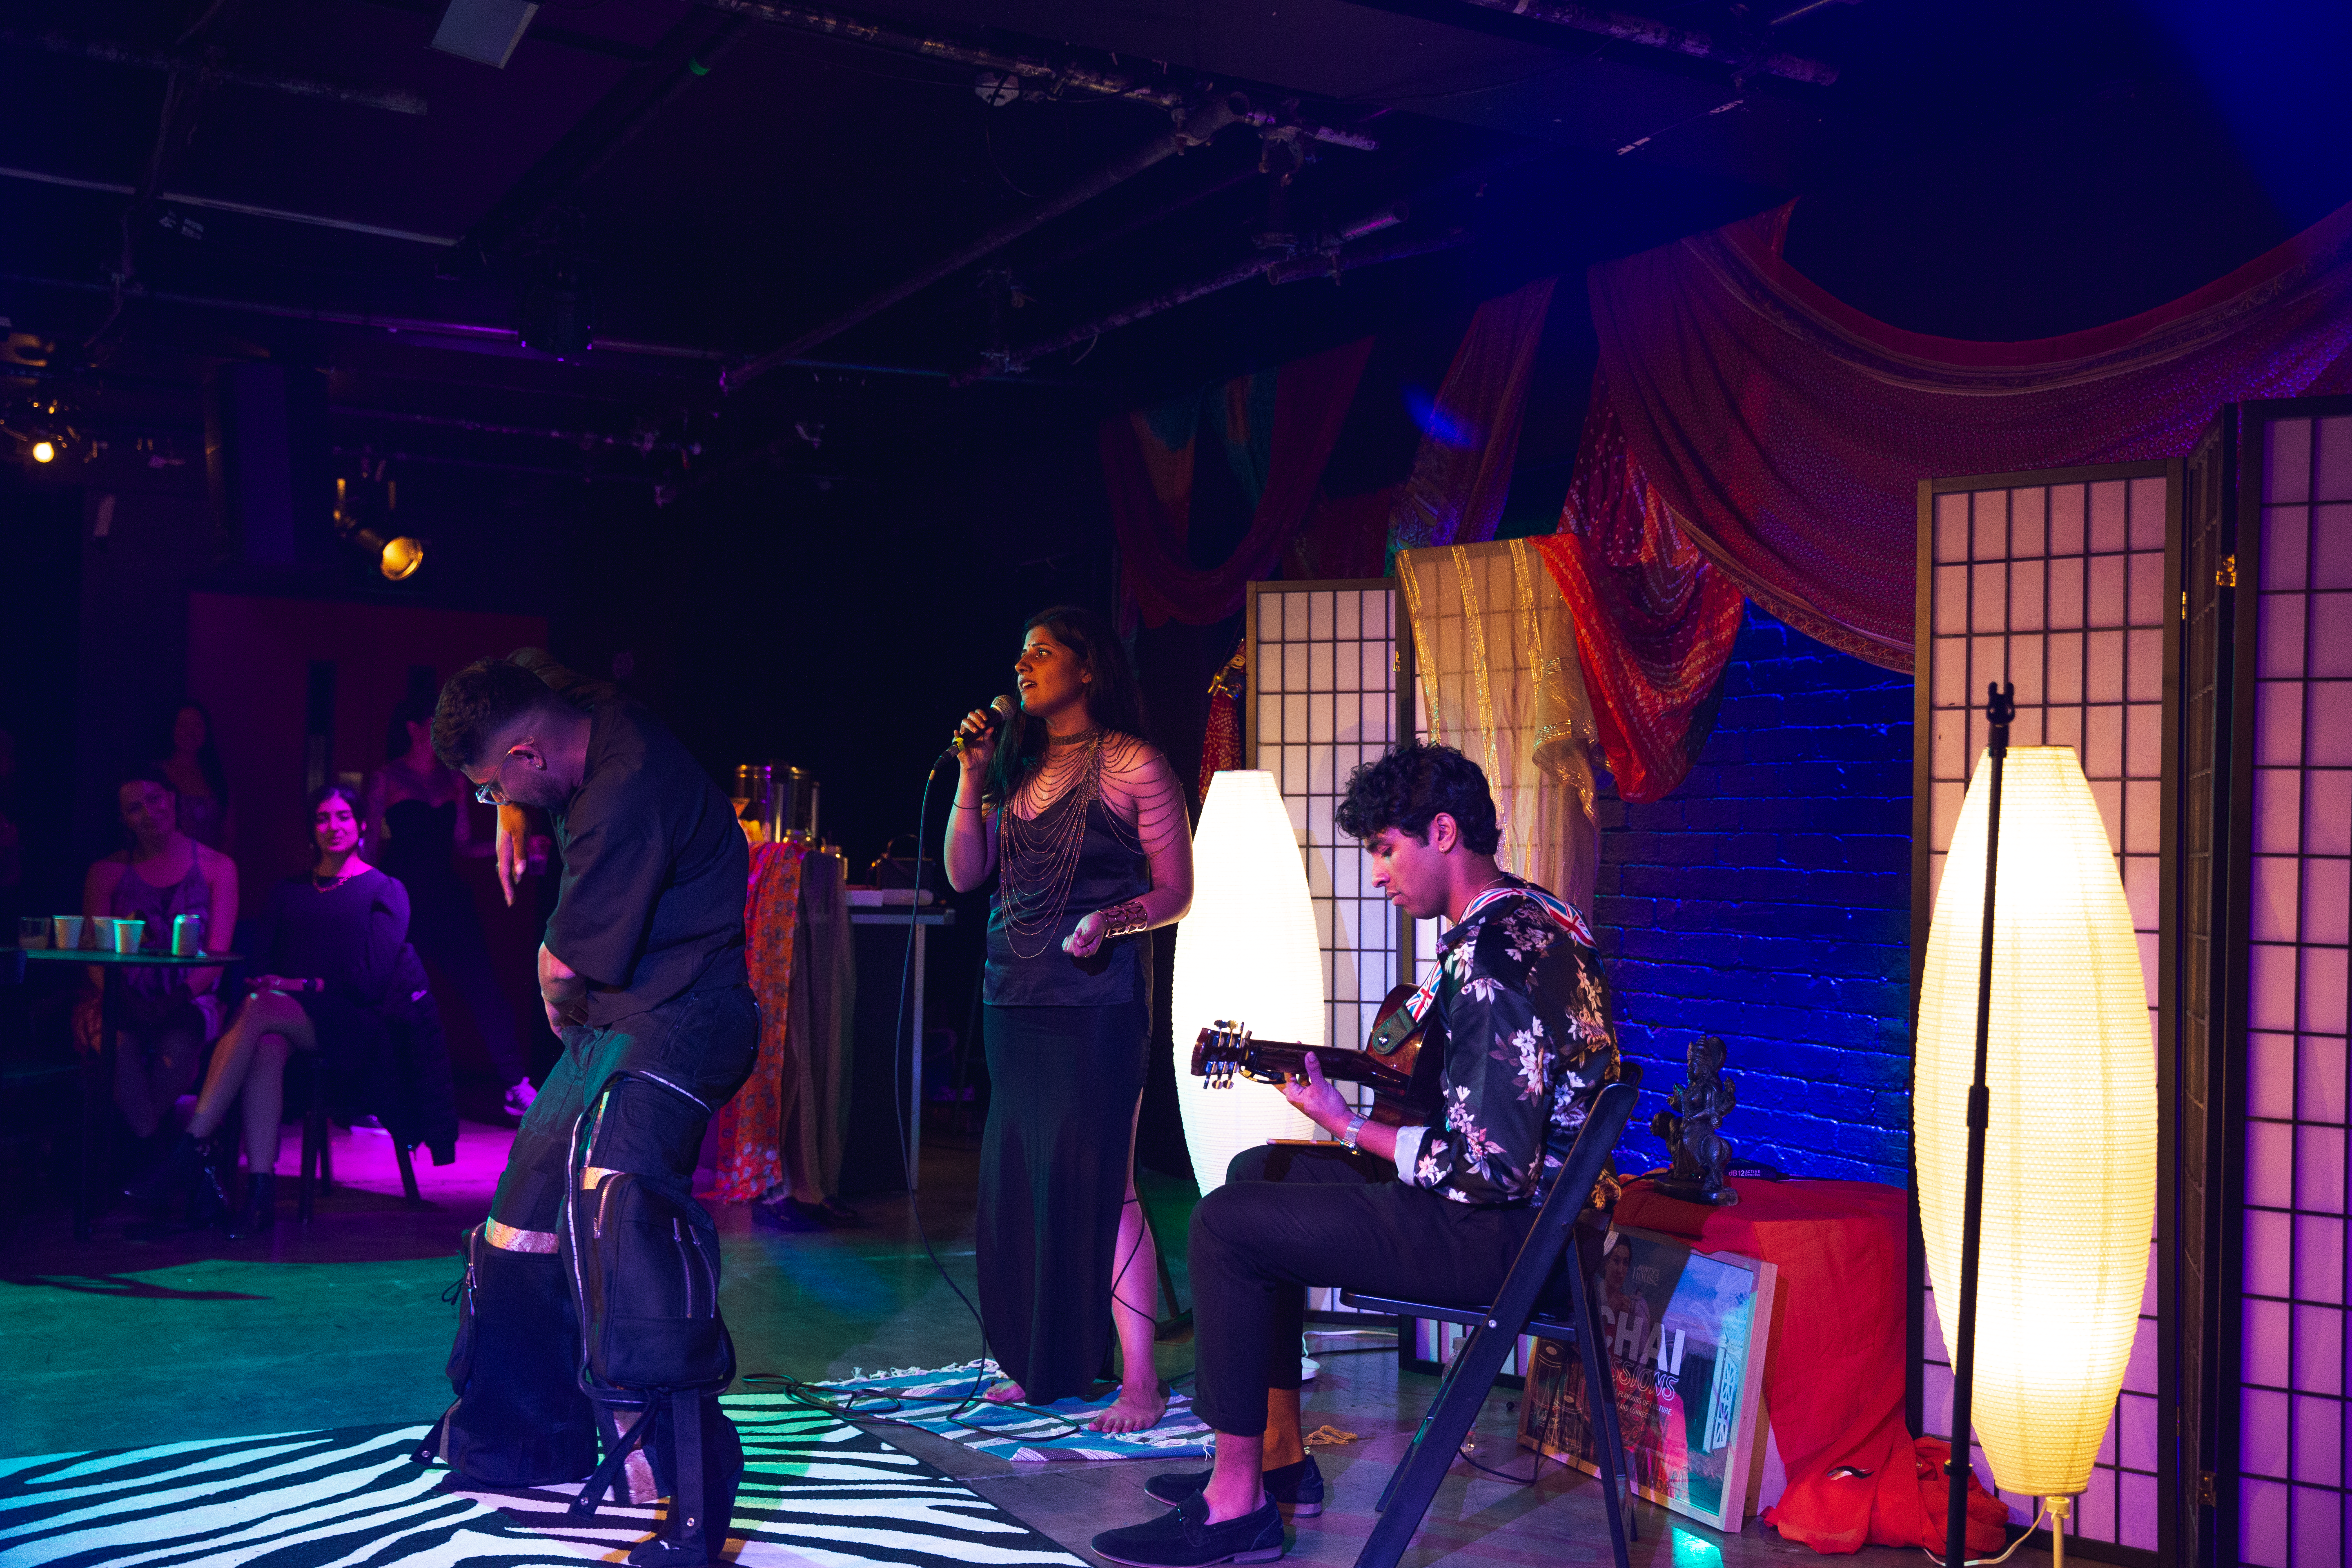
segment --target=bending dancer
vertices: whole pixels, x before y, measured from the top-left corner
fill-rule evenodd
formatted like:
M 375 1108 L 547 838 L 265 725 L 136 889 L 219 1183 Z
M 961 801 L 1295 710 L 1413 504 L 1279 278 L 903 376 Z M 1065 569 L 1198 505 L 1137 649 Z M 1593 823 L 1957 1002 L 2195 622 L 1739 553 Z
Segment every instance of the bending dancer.
M 465 780 L 434 756 L 430 738 L 432 707 L 420 698 L 409 697 L 397 705 L 387 731 L 387 763 L 370 777 L 364 789 L 370 841 L 382 867 L 404 885 L 412 900 L 411 939 L 418 952 L 473 1020 L 498 1076 L 507 1113 L 520 1119 L 535 1097 L 505 993 L 499 983 L 471 892 L 456 872 L 456 857 L 488 857 L 493 845 L 476 841 L 469 824 Z
M 283 879 L 272 889 L 257 923 L 247 995 L 218 1042 L 186 1132 L 152 1179 L 134 1185 L 134 1195 L 156 1199 L 188 1190 L 191 1224 L 225 1215 L 228 1237 L 240 1239 L 272 1228 L 286 1065 L 292 1051 L 324 1052 L 330 1066 L 344 1079 L 369 1078 L 368 1068 L 385 1047 L 391 1015 L 410 1000 L 402 972 L 410 907 L 404 889 L 362 858 L 363 830 L 352 792 L 336 784 L 313 792 L 308 811 L 314 860 L 310 875 Z M 227 1212 L 224 1175 L 234 1163 L 234 1144 L 216 1152 L 211 1142 L 234 1110 L 239 1111 L 248 1173 L 244 1205 L 232 1215 Z
M 1566 902 L 1498 868 L 1496 816 L 1483 773 L 1453 748 L 1412 743 L 1355 771 L 1336 820 L 1370 856 L 1374 883 L 1409 918 L 1449 917 L 1434 976 L 1424 984 L 1425 1050 L 1442 1050 L 1444 1123 L 1400 1128 L 1366 1121 L 1324 1079 L 1313 1054 L 1285 1096 L 1339 1142 L 1244 1151 L 1194 1211 L 1189 1237 L 1198 1359 L 1194 1410 L 1218 1435 L 1211 1471 L 1153 1477 L 1146 1490 L 1172 1508 L 1158 1519 L 1096 1535 L 1094 1551 L 1118 1563 L 1168 1568 L 1276 1559 L 1285 1550 L 1282 1512 L 1319 1513 L 1323 1479 L 1303 1445 L 1298 1373 L 1304 1285 L 1476 1303 L 1493 1300 L 1530 1227 L 1544 1183 L 1558 1172 L 1602 1085 L 1618 1076 L 1618 1056 L 1599 958 L 1583 917 Z
M 465 775 L 484 803 L 536 805 L 551 814 L 562 861 L 562 889 L 537 959 L 542 1002 L 564 1052 L 521 1122 L 483 1228 L 468 1239 L 467 1307 L 450 1366 L 457 1397 L 429 1440 L 434 1453 L 477 1485 L 530 1486 L 582 1479 L 594 1467 L 596 1429 L 613 1445 L 629 1421 L 581 1392 L 581 1321 L 557 1252 L 575 1127 L 583 1138 L 582 1186 L 603 1189 L 625 1173 L 690 1211 L 692 1174 L 707 1121 L 745 1081 L 756 1053 L 757 1011 L 747 984 L 743 914 L 749 849 L 728 800 L 673 735 L 634 701 L 599 695 L 535 649 L 461 669 L 442 690 L 431 731 L 436 753 Z M 632 1453 L 618 1494 L 632 1504 L 672 1495 L 672 1525 L 688 1516 L 720 1542 L 741 1463 L 740 1440 L 714 1399 L 705 1399 L 699 1445 L 707 1484 L 701 1506 L 675 1497 L 676 1433 L 657 1418 L 650 1463 Z M 623 1274 L 604 1281 L 599 1300 L 606 1322 L 676 1316 L 672 1306 L 640 1297 L 674 1287 L 675 1273 L 653 1280 Z M 665 1535 L 630 1560 L 685 1563 L 704 1559 Z M 688 1288 L 688 1316 L 717 1319 L 716 1296 Z M 590 696 L 583 708 L 557 691 Z
M 1150 964 L 1140 933 L 1182 918 L 1192 899 L 1191 840 L 1184 796 L 1164 756 L 1143 740 L 1140 695 L 1119 643 L 1097 616 L 1066 605 L 1030 617 L 1015 668 L 1020 708 L 1003 736 L 988 733 L 989 714 L 976 711 L 964 720 L 961 771 L 942 857 L 952 886 L 969 891 L 1000 873 L 991 904 L 982 1001 L 984 1047 L 992 1089 L 982 1148 L 977 1243 L 981 1307 L 991 1351 L 1013 1381 L 990 1398 L 1045 1403 L 1087 1392 L 1101 1364 L 1114 1318 L 1123 1361 L 1120 1397 L 1092 1424 L 1107 1433 L 1154 1426 L 1166 1406 L 1153 1361 L 1158 1260 L 1133 1181 L 1133 1147 L 1150 1031 Z

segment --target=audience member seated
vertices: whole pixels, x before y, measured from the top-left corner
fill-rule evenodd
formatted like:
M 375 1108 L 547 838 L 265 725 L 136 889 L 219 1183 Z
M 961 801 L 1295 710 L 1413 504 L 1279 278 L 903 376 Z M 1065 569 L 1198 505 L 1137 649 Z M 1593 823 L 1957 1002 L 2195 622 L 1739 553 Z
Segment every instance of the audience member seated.
M 155 1200 L 188 1194 L 191 1223 L 223 1220 L 232 1239 L 261 1233 L 274 1225 L 275 1179 L 287 1061 L 293 1051 L 319 1053 L 331 1076 L 352 1084 L 373 1081 L 394 1047 L 390 1033 L 425 1001 L 422 971 L 405 944 L 410 902 L 401 884 L 363 859 L 362 821 L 355 790 L 331 784 L 311 796 L 309 816 L 315 858 L 311 875 L 278 883 L 264 908 L 247 956 L 248 994 L 217 1046 L 188 1130 L 151 1182 L 140 1184 L 133 1195 Z M 231 1213 L 223 1176 L 234 1162 L 233 1146 L 213 1142 L 235 1109 L 239 1114 L 248 1175 L 244 1202 Z
M 173 918 L 186 913 L 205 917 L 205 947 L 223 951 L 236 921 L 237 874 L 229 858 L 194 840 L 179 827 L 175 791 L 158 769 L 142 766 L 121 780 L 115 800 L 129 846 L 90 865 L 84 882 L 83 915 L 143 921 L 141 947 L 149 952 L 170 952 Z M 125 973 L 118 1020 L 113 1097 L 135 1137 L 152 1141 L 177 1099 L 192 1084 L 205 1045 L 221 1032 L 220 969 L 141 968 Z M 93 966 L 87 993 L 78 1003 L 74 1016 L 76 1044 L 88 1054 L 99 1051 L 102 1034 L 100 971 Z
M 154 760 L 176 793 L 180 830 L 201 844 L 234 855 L 236 825 L 224 768 L 215 741 L 207 710 L 191 700 L 174 709 L 167 733 L 161 736 Z

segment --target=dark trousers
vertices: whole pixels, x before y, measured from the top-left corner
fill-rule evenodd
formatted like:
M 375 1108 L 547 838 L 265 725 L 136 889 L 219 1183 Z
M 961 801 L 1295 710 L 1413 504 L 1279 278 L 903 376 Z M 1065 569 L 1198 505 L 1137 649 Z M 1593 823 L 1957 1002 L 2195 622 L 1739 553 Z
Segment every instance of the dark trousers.
M 1195 1322 L 1195 1413 L 1216 1432 L 1256 1437 L 1266 1426 L 1268 1388 L 1298 1388 L 1305 1286 L 1334 1287 L 1444 1301 L 1485 1302 L 1497 1292 L 1533 1223 L 1532 1205 L 1472 1206 L 1400 1182 L 1390 1162 L 1328 1144 L 1265 1146 L 1235 1156 L 1224 1184 L 1202 1198 L 1191 1217 L 1189 1259 Z
M 579 1383 L 583 1353 L 577 1302 L 557 1243 L 575 1127 L 587 1116 L 583 1165 L 656 1178 L 688 1198 L 705 1123 L 747 1078 L 757 1046 L 757 1008 L 746 986 L 690 993 L 651 1011 L 608 1026 L 564 1030 L 565 1053 L 519 1129 L 478 1247 L 449 1374 L 458 1398 L 444 1420 L 439 1451 L 458 1471 L 485 1485 L 532 1485 L 581 1478 L 594 1465 L 594 1415 L 613 1437 L 614 1414 L 593 1412 Z M 668 1436 L 657 1422 L 653 1455 L 625 1475 L 623 1497 L 635 1502 L 666 1494 L 670 1477 Z M 722 1474 L 734 1435 L 713 1400 L 706 1404 L 706 1452 L 712 1473 Z

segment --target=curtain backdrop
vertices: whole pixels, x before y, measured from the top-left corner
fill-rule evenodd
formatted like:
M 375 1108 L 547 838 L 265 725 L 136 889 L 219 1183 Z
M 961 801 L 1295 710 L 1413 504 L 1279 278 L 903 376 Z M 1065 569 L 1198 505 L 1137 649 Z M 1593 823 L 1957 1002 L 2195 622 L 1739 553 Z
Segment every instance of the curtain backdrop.
M 1423 735 L 1460 749 L 1486 771 L 1504 832 L 1498 858 L 1505 869 L 1546 886 L 1590 914 L 1598 865 L 1599 835 L 1593 809 L 1598 740 L 1580 662 L 1574 620 L 1553 577 L 1538 563 L 1529 540 L 1517 539 L 1399 552 L 1395 568 L 1412 629 Z
M 1465 332 L 1427 417 L 1411 475 L 1397 493 L 1390 521 L 1390 551 L 1491 540 L 1503 511 L 1515 464 L 1527 391 L 1556 278 L 1543 278 L 1504 296 L 1482 301 Z
M 1589 292 L 1610 406 L 1622 427 L 1622 449 L 1606 452 L 1621 492 L 1651 492 L 1692 548 L 1769 610 L 1822 641 L 1893 669 L 1911 668 L 1917 484 L 1921 479 L 2181 456 L 2223 402 L 2342 389 L 2352 342 L 2352 206 L 2185 299 L 2107 326 L 2050 339 L 2008 343 L 1969 342 L 1902 331 L 1843 305 L 1787 264 L 1780 252 L 1791 207 L 1590 269 Z M 1712 683 L 1701 664 L 1717 652 L 1710 637 L 1693 635 L 1676 690 Z M 1706 615 L 1717 599 L 1702 589 L 1685 595 L 1691 616 Z
M 1129 605 L 1147 626 L 1213 624 L 1240 610 L 1249 581 L 1267 577 L 1306 517 L 1371 347 L 1369 338 L 1103 422 L 1098 445 L 1122 566 L 1122 620 L 1130 626 Z M 1223 563 L 1206 569 L 1193 565 L 1187 550 L 1195 461 L 1204 443 L 1222 455 L 1254 508 L 1245 537 Z

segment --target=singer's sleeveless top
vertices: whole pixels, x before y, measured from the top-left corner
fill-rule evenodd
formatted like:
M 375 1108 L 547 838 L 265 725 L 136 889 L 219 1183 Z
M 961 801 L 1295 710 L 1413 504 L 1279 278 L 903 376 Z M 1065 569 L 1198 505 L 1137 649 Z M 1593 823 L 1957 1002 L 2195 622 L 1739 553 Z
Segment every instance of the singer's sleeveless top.
M 1105 1005 L 1149 1000 L 1148 947 L 1139 936 L 1108 941 L 1086 960 L 1073 958 L 1060 945 L 1086 914 L 1139 897 L 1150 889 L 1149 864 L 1130 830 L 1099 797 L 1085 800 L 1083 836 L 1066 903 L 1058 921 L 1048 931 L 1014 932 L 1005 917 L 1002 857 L 998 887 L 991 894 L 982 1002 L 993 1005 Z M 1070 828 L 1067 820 L 1087 791 L 1071 788 L 1023 826 L 1044 835 Z

